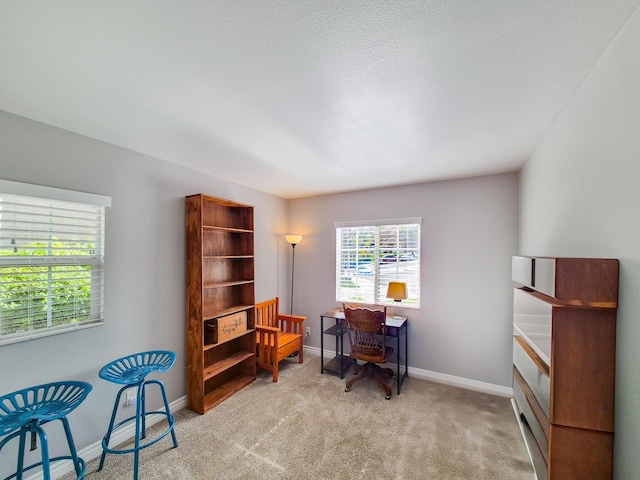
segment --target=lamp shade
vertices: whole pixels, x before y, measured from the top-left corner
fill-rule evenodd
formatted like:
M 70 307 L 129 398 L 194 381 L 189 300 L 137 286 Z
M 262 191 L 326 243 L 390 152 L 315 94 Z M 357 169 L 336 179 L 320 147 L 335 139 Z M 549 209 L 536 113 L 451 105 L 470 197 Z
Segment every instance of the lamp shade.
M 294 245 L 299 244 L 303 237 L 301 236 L 303 235 L 285 235 L 285 237 L 288 243 L 292 244 L 290 245 Z
M 407 288 L 405 282 L 397 282 L 393 281 L 389 282 L 386 297 L 398 302 L 407 298 Z

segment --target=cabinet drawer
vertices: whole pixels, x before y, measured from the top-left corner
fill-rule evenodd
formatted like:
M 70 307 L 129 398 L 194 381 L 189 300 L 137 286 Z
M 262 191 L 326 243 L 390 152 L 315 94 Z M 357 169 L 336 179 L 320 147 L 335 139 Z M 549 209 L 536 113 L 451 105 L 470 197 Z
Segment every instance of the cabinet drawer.
M 548 444 L 549 424 L 541 425 L 533 412 L 534 408 L 529 402 L 520 384 L 520 380 L 517 377 L 517 370 L 514 369 L 514 376 L 513 385 L 514 397 L 519 415 L 519 419 L 528 435 L 525 435 L 525 440 L 529 448 L 536 471 L 538 471 L 538 464 L 540 459 L 536 459 L 536 456 L 541 457 L 546 469 L 546 465 L 548 462 Z M 546 478 L 546 475 L 541 478 Z
M 535 266 L 534 259 L 529 257 L 524 257 L 514 256 L 512 259 L 512 280 L 518 284 L 532 288 L 533 278 L 535 274 L 534 271 Z
M 535 440 L 525 415 L 519 411 L 519 407 L 516 403 L 516 409 L 518 416 L 518 420 L 521 426 L 521 430 L 532 462 L 537 480 L 548 480 L 548 465 L 540 449 Z
M 548 376 L 549 367 L 544 364 L 543 360 L 536 356 L 536 353 L 527 344 L 523 337 L 519 337 L 515 336 L 513 342 L 513 363 L 520 373 L 529 387 L 548 419 L 550 416 L 550 380 Z M 546 366 L 546 373 L 540 369 Z
M 534 276 L 531 287 L 537 291 L 552 297 L 556 297 L 556 260 L 547 258 L 534 258 L 534 263 L 535 267 L 534 272 Z
M 556 259 L 535 257 L 537 258 L 513 256 L 512 261 L 512 280 L 524 286 L 545 294 L 551 297 L 555 297 L 556 277 Z
M 547 366 L 547 372 L 551 362 L 551 336 L 553 307 L 549 304 L 524 291 L 518 289 L 514 289 L 513 307 L 514 323 L 514 334 L 523 336 L 527 340 L 527 344 L 531 346 L 537 355 Z

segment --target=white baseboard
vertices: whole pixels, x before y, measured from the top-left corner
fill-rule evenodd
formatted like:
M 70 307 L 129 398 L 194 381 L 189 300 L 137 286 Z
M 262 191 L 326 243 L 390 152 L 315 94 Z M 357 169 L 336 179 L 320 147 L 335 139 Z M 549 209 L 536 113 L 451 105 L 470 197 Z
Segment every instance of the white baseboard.
M 134 437 L 135 431 L 135 422 L 131 421 L 128 425 L 125 425 L 115 431 L 110 440 L 110 445 L 116 445 Z M 78 456 L 83 459 L 86 463 L 102 455 L 102 439 L 78 451 Z M 69 460 L 56 462 L 50 467 L 51 478 L 58 478 L 74 470 L 73 462 Z M 169 404 L 170 411 L 175 412 L 186 407 L 187 397 L 184 396 Z M 146 426 L 149 427 L 165 418 L 165 415 L 149 415 L 146 421 Z M 27 478 L 27 480 L 42 480 L 44 475 L 40 472 Z
M 505 397 L 513 397 L 513 390 L 512 388 L 469 379 L 412 367 L 408 367 L 408 374 L 413 377 L 421 379 L 449 385 L 457 387 Z M 309 353 L 320 357 L 320 349 L 316 347 L 305 346 L 305 353 Z M 325 353 L 331 357 L 335 356 L 336 352 L 325 349 Z

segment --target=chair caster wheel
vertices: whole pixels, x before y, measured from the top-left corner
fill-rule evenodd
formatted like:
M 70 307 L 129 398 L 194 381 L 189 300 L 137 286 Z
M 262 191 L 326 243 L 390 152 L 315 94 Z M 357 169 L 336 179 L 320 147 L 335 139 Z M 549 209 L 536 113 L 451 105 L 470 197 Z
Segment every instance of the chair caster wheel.
M 392 396 L 389 395 L 385 396 L 385 398 L 386 400 L 390 400 L 392 398 L 390 397 Z
M 347 388 L 346 387 L 344 391 L 346 392 L 349 392 L 349 389 Z

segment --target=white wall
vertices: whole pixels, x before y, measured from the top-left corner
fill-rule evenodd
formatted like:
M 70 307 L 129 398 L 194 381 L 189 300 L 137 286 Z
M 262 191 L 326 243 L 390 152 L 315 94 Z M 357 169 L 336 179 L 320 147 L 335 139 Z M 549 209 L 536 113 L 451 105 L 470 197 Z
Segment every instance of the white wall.
M 638 52 L 640 41 L 640 16 L 637 12 L 551 129 L 521 173 L 521 208 L 520 253 L 534 255 L 619 258 L 621 263 L 617 340 L 615 448 L 614 469 L 615 478 L 621 480 L 638 478 L 640 467 L 640 379 L 638 372 L 640 361 L 640 59 Z
M 288 269 L 287 244 L 279 234 L 285 232 L 287 224 L 287 205 L 285 200 L 152 158 L 0 111 L 0 178 L 112 196 L 112 207 L 107 209 L 106 231 L 105 325 L 100 327 L 0 347 L 0 394 L 45 382 L 68 379 L 84 380 L 92 384 L 94 389 L 84 404 L 71 414 L 72 429 L 79 449 L 98 441 L 105 433 L 117 387 L 98 378 L 97 373 L 103 365 L 120 356 L 151 349 L 168 349 L 177 352 L 177 362 L 171 370 L 160 377 L 165 384 L 170 402 L 186 395 L 185 364 L 185 277 L 184 196 L 199 192 L 255 205 L 256 298 L 267 298 L 280 294 L 288 302 Z M 0 462 L 0 478 L 7 475 L 8 462 Z M 50 441 L 55 454 L 59 442 Z M 1 458 L 10 458 L 9 454 L 3 450 Z M 280 293 L 279 284 L 286 286 Z
M 319 347 L 319 315 L 337 305 L 335 298 L 335 235 L 334 222 L 413 217 L 422 217 L 422 249 L 421 292 L 422 304 L 419 310 L 404 308 L 409 318 L 409 366 L 428 371 L 510 388 L 512 357 L 511 337 L 512 287 L 510 280 L 511 257 L 517 250 L 518 174 L 499 175 L 297 199 L 290 201 L 290 231 L 304 235 L 304 239 L 296 249 L 295 312 L 309 317 L 306 325 L 312 327 L 312 336 L 307 339 L 308 345 Z

